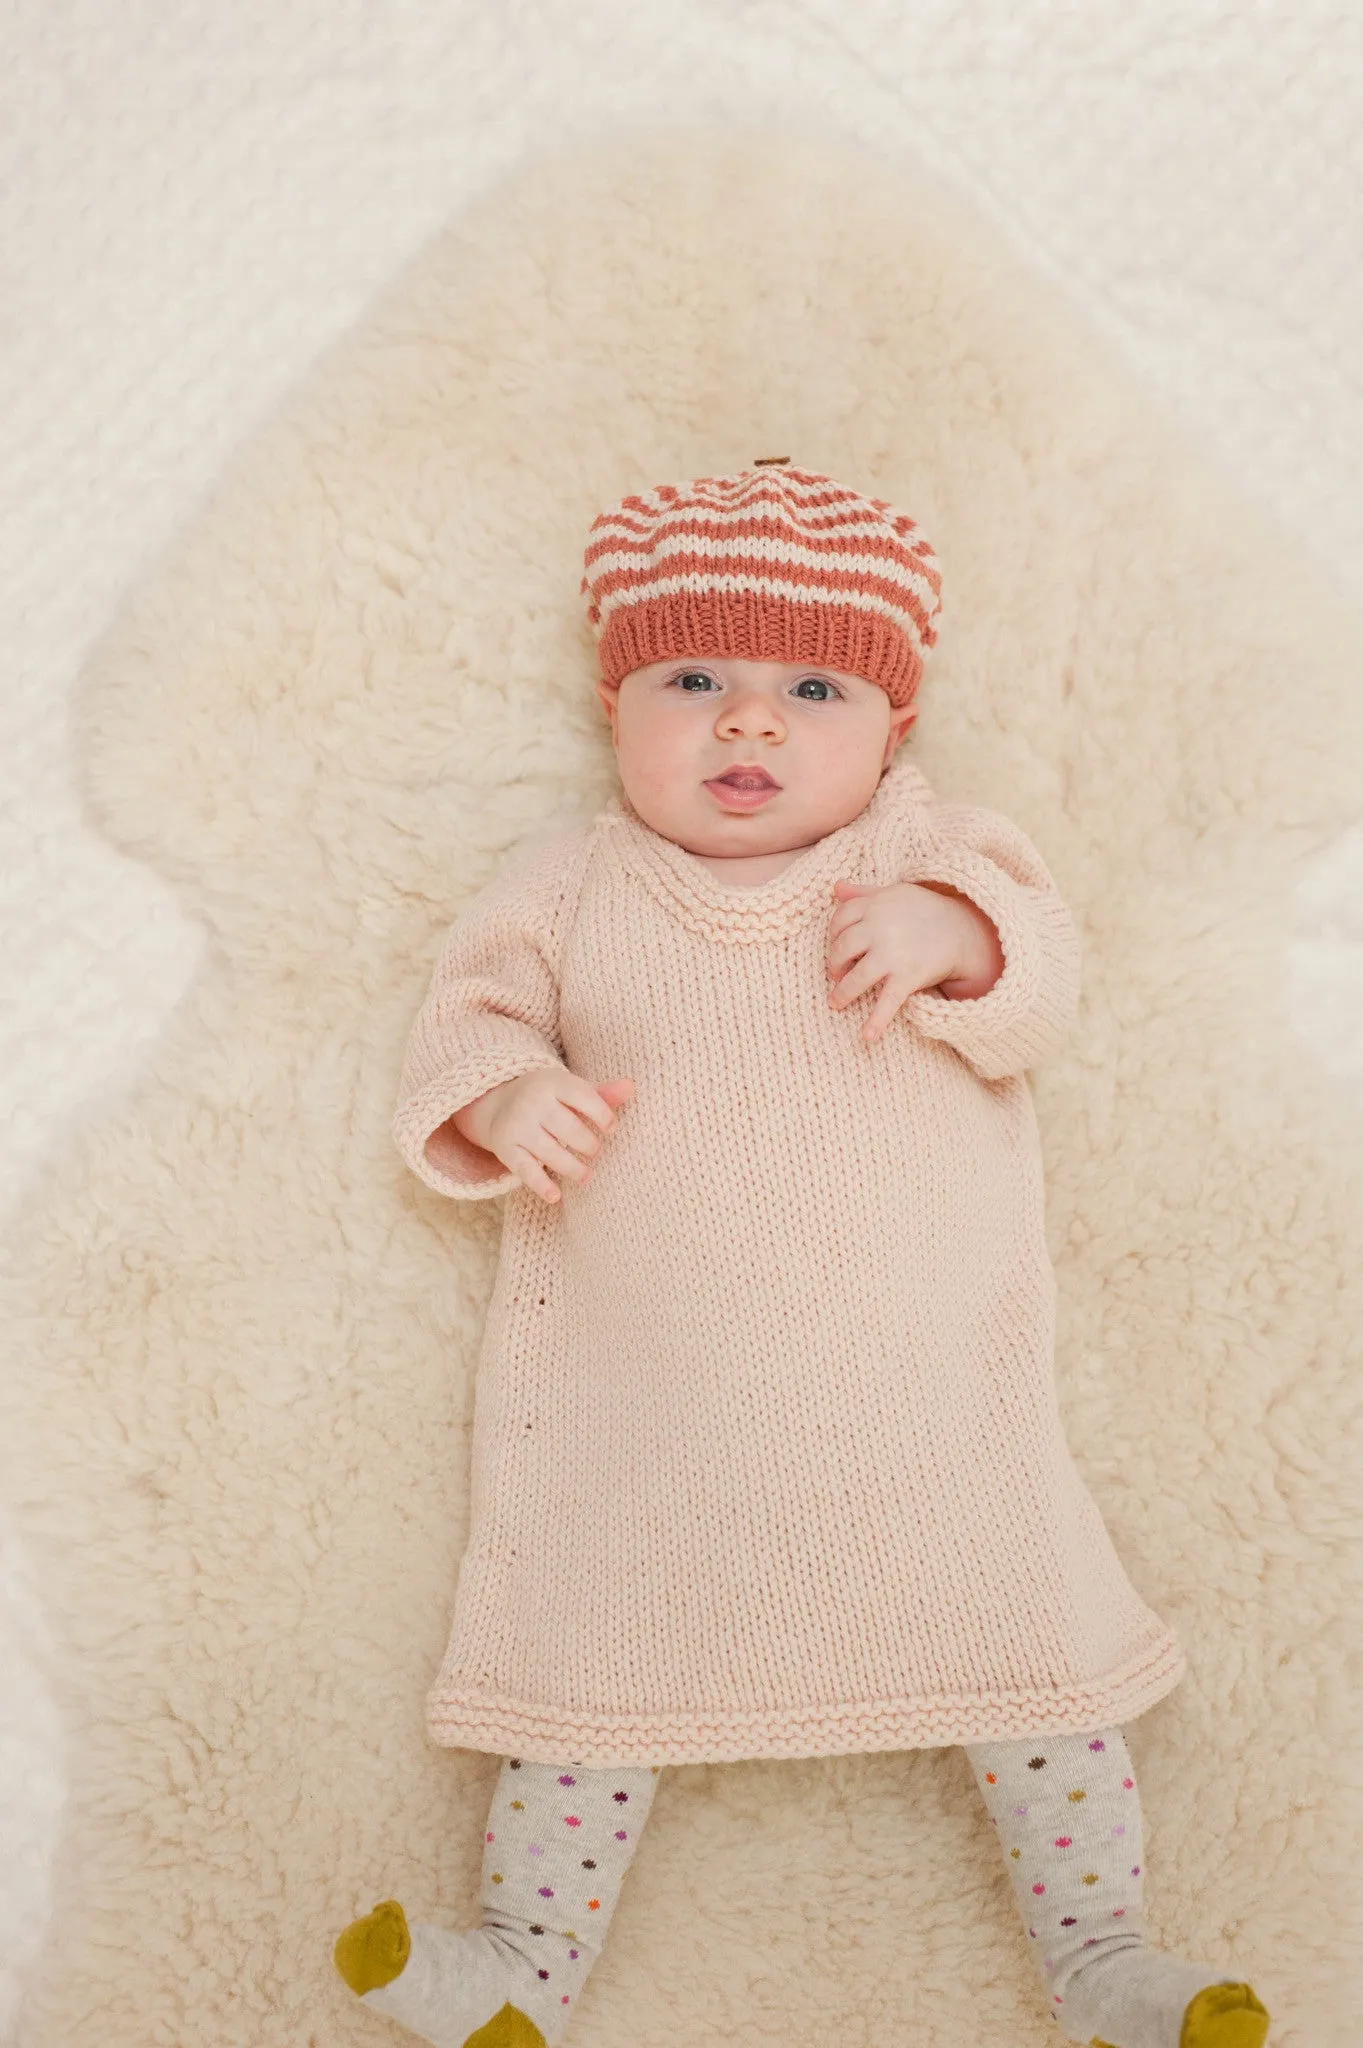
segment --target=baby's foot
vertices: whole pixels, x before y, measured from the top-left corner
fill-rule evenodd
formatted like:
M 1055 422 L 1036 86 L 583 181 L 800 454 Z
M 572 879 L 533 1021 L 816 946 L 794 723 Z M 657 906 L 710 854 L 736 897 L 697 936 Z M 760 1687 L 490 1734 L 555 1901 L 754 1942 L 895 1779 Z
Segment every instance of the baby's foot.
M 394 1899 L 376 1905 L 370 1914 L 349 1924 L 337 1939 L 334 1950 L 334 1964 L 351 1989 L 359 1996 L 385 1986 L 402 1972 L 410 1953 L 410 1934 L 402 1906 Z
M 1221 1983 L 1207 1987 L 1192 2000 L 1185 2013 L 1180 2048 L 1261 2048 L 1269 2029 L 1269 2014 L 1249 1985 L 1244 1983 Z
M 513 1950 L 499 1944 L 483 1929 L 458 1934 L 421 1924 L 410 1929 L 399 1901 L 387 1900 L 343 1930 L 334 1947 L 335 1966 L 348 1985 L 367 2006 L 399 2021 L 437 2048 L 542 2048 L 562 2029 L 545 2013 L 550 2035 L 528 2015 L 523 2004 L 535 2002 L 531 1966 Z
M 1212 1978 L 1208 1968 L 1142 1945 L 1113 1952 L 1075 1972 L 1064 1995 L 1065 2029 L 1072 2039 L 1088 2039 L 1091 2048 L 1263 2048 L 1270 2017 L 1248 1983 Z

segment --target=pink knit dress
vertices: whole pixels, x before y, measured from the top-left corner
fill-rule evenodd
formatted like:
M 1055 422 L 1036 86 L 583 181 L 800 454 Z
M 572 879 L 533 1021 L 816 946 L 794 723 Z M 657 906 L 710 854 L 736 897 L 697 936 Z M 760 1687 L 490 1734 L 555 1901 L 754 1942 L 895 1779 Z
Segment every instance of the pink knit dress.
M 757 887 L 733 887 L 646 824 L 620 794 L 586 826 L 512 866 L 470 902 L 451 930 L 409 1044 L 394 1135 L 413 1171 L 453 1198 L 508 1197 L 476 1382 L 469 1527 L 448 1649 L 426 1707 L 436 1742 L 549 1762 L 640 1765 L 828 1755 L 1093 1729 L 1139 1715 L 1171 1690 L 1186 1668 L 1177 1640 L 1128 1580 L 1061 1433 L 1053 1366 L 1054 1276 L 1046 1245 L 1040 1143 L 1025 1071 L 1061 1039 L 1077 1004 L 1078 943 L 1070 917 L 1030 841 L 1000 813 L 937 802 L 918 768 L 901 755 L 863 812 Z M 860 1037 L 875 991 L 837 1012 L 827 1003 L 826 932 L 838 880 L 941 880 L 977 902 L 999 929 L 1006 965 L 994 988 L 975 1001 L 916 994 L 873 1044 Z M 588 1187 L 561 1177 L 561 1201 L 549 1204 L 448 1126 L 453 1111 L 526 1068 L 561 1063 L 590 1081 L 632 1076 L 636 1093 L 602 1143 Z

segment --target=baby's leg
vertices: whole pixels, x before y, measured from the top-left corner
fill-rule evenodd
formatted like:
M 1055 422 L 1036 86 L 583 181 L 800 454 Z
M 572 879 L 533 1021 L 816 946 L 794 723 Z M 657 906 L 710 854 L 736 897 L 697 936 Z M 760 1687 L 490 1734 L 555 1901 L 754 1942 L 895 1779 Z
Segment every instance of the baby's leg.
M 368 2007 L 395 2018 L 438 2048 L 540 2048 L 559 2039 L 601 1946 L 656 1789 L 661 1767 L 592 1768 L 509 1759 L 502 1765 L 485 1829 L 481 1929 L 454 1933 L 421 1922 L 409 1928 L 399 1902 L 387 1900 L 344 1930 L 335 1945 L 336 1968 Z
M 1140 1799 L 1123 1731 L 1116 1727 L 965 1746 L 1000 1842 L 1056 2020 L 1067 2038 L 1102 2048 L 1262 2048 L 1269 2016 L 1249 1986 L 1207 1965 L 1193 1963 L 1145 1945 L 1142 1914 L 1144 1861 Z

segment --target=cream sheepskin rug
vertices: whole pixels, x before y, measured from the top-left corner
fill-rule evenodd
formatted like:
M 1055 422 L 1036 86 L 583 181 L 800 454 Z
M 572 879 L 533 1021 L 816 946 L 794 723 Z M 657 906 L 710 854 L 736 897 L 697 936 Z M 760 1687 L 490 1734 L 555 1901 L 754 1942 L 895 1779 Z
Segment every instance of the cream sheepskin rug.
M 910 508 L 941 551 L 947 609 L 911 749 L 939 791 L 1006 810 L 1039 842 L 1086 935 L 1085 1006 L 1071 1046 L 1036 1075 L 1061 1297 L 1059 1384 L 1070 1440 L 1134 1582 L 1186 1645 L 1189 1677 L 1128 1733 L 1145 1794 L 1151 1936 L 1191 1957 L 1241 1966 L 1275 2014 L 1274 2048 L 1344 2044 L 1361 2021 L 1358 1720 L 1363 1277 L 1358 1114 L 1287 1021 L 1293 892 L 1312 859 L 1359 816 L 1360 633 L 1281 538 L 1231 503 L 1054 299 L 939 192 L 810 141 L 686 132 L 534 167 L 442 238 L 242 457 L 96 653 L 77 710 L 89 806 L 113 843 L 169 876 L 212 935 L 206 963 L 136 1096 L 78 1139 L 32 1198 L 17 1251 L 3 1425 L 6 1485 L 50 1618 L 72 1778 L 50 1942 L 27 1994 L 24 2048 L 359 2048 L 401 2037 L 351 2000 L 329 1960 L 339 1926 L 389 1895 L 416 1917 L 471 1924 L 495 1757 L 430 1745 L 422 1709 L 444 1645 L 464 1533 L 475 1350 L 495 1265 L 501 1205 L 442 1202 L 407 1174 L 388 1139 L 400 1054 L 444 925 L 514 848 L 589 815 L 616 785 L 576 583 L 586 525 L 621 490 L 787 454 Z M 569 2041 L 601 2048 L 890 2042 L 944 2048 L 1057 2039 L 969 1766 L 950 1750 L 670 1769 Z

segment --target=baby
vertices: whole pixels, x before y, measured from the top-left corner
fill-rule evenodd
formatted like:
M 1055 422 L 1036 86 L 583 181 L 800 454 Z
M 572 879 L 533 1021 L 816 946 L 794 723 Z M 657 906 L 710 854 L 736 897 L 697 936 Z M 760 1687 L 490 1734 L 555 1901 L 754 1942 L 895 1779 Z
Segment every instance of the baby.
M 1145 1944 L 1141 1804 L 1121 1723 L 1167 1695 L 1186 1668 L 1177 1640 L 1128 1581 L 1061 1434 L 1053 1365 L 1054 1273 L 1046 1250 L 1040 1144 L 1025 1071 L 1060 1042 L 1078 1002 L 1076 929 L 1033 845 L 1002 814 L 938 800 L 900 746 L 941 609 L 937 557 L 910 517 L 783 459 L 622 499 L 592 526 L 584 580 L 622 788 L 588 825 L 517 861 L 466 907 L 450 932 L 410 1041 L 394 1133 L 414 1172 L 452 1198 L 509 1197 L 476 1385 L 469 1528 L 449 1647 L 426 1707 L 434 1740 L 503 1757 L 484 1837 L 481 1929 L 411 1925 L 392 1899 L 342 1931 L 335 1965 L 362 2002 L 443 2048 L 540 2048 L 562 2037 L 605 1935 L 665 1765 L 957 1745 L 965 1749 L 1005 1859 L 1052 2014 L 1066 2039 L 1118 2048 L 1262 2048 L 1269 2016 L 1247 1983 Z

